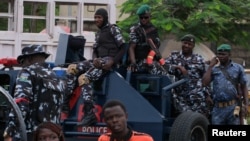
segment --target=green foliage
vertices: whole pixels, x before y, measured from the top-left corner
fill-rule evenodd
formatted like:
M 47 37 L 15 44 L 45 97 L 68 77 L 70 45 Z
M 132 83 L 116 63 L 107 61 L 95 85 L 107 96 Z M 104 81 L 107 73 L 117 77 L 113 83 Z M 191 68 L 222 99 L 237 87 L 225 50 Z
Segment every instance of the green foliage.
M 165 34 L 174 34 L 178 38 L 188 33 L 192 33 L 198 38 L 197 41 L 200 42 L 208 41 L 209 42 L 214 42 L 219 44 L 223 42 L 230 42 L 236 45 L 240 45 L 248 48 L 250 35 L 249 31 L 250 9 L 250 0 L 186 0 L 127 0 L 121 7 L 121 15 L 128 14 L 129 16 L 118 24 L 124 32 L 125 37 L 128 37 L 129 28 L 134 24 L 138 22 L 138 16 L 135 14 L 137 9 L 143 4 L 147 4 L 151 6 L 152 22 L 159 30 L 161 37 L 163 38 Z

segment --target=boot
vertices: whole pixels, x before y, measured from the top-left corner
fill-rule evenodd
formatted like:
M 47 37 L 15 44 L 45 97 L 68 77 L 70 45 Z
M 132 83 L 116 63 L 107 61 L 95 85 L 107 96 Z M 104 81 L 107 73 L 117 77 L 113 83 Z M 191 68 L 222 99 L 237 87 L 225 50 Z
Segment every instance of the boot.
M 82 119 L 78 124 L 77 122 L 77 126 L 89 126 L 96 123 L 97 121 L 97 119 L 95 113 L 94 114 L 93 109 L 94 107 L 92 103 L 85 103 L 84 106 L 83 110 L 84 114 L 83 118 Z

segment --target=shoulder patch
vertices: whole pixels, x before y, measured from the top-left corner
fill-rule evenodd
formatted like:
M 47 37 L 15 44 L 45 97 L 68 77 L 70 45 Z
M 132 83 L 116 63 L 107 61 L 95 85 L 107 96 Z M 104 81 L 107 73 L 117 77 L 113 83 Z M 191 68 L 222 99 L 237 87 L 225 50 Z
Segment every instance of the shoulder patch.
M 22 73 L 21 73 L 19 77 L 19 81 L 27 82 L 28 80 L 29 73 L 24 72 Z

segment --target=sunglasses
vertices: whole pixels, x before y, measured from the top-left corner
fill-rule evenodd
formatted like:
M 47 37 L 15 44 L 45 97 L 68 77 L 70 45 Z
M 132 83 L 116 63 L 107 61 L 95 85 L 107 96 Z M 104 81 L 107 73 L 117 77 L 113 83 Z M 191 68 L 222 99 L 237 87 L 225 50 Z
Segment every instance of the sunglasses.
M 150 17 L 148 16 L 140 16 L 140 19 L 148 19 Z
M 216 55 L 223 56 L 228 55 L 228 53 L 225 53 L 217 52 Z

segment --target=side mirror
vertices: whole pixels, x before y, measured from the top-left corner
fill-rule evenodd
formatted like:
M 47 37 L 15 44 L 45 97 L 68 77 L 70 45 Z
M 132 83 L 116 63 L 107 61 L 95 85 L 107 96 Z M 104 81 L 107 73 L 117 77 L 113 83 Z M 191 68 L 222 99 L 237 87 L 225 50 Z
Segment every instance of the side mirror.
M 86 41 L 87 40 L 83 37 L 85 36 L 74 36 L 66 34 L 60 34 L 59 38 L 57 51 L 56 54 L 55 64 L 56 66 L 58 65 L 67 66 L 67 64 L 74 63 L 81 61 L 86 60 L 86 58 L 84 58 L 84 48 Z

